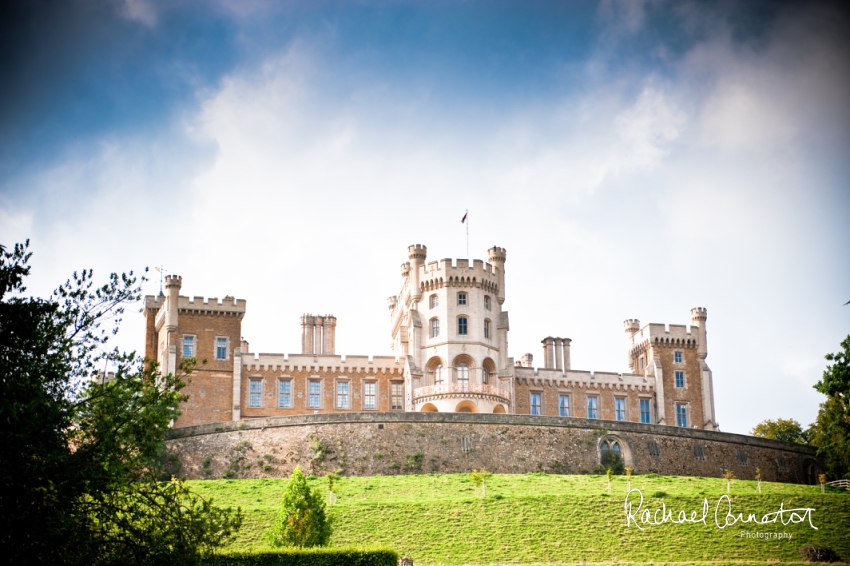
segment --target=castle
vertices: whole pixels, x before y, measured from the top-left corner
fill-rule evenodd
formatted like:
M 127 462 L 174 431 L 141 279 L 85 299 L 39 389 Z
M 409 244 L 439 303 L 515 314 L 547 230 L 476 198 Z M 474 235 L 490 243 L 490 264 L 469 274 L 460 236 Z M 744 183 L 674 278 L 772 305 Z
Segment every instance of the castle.
M 570 338 L 544 337 L 541 367 L 534 368 L 531 353 L 516 361 L 508 353 L 509 315 L 504 309 L 506 249 L 495 247 L 488 249 L 488 261 L 459 259 L 427 262 L 427 247 L 419 244 L 408 247 L 408 261 L 401 265 L 402 286 L 399 294 L 388 298 L 390 334 L 396 356 L 341 356 L 335 354 L 336 317 L 303 315 L 301 354 L 252 354 L 240 331 L 247 301 L 228 296 L 223 299 L 181 296 L 182 277 L 171 275 L 165 279 L 165 295 L 145 297 L 146 337 L 145 356 L 160 363 L 163 372 L 176 372 L 182 359 L 192 357 L 208 360 L 193 371 L 175 428 L 232 421 L 306 414 L 394 412 L 484 413 L 573 417 L 716 430 L 711 371 L 706 364 L 706 309 L 691 309 L 691 325 L 641 324 L 633 318 L 625 321 L 629 373 L 579 371 L 570 366 Z

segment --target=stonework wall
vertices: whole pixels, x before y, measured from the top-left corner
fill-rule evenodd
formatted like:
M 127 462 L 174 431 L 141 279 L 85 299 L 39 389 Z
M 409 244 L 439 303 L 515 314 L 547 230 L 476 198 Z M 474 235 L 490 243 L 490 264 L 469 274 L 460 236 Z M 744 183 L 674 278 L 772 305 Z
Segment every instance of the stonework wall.
M 588 473 L 599 463 L 601 442 L 617 442 L 622 448 L 626 464 L 634 467 L 637 474 L 651 473 L 719 477 L 730 468 L 738 479 L 753 479 L 758 466 L 765 481 L 808 483 L 818 468 L 814 448 L 732 434 L 666 426 L 570 418 L 458 413 L 350 413 L 274 418 L 174 429 L 167 448 L 179 457 L 179 476 L 198 479 L 229 477 L 287 477 L 298 464 L 307 473 L 323 474 L 330 471 L 351 475 L 382 475 L 431 472 L 454 473 L 483 468 L 496 473 L 520 473 L 541 471 L 553 473 Z
M 664 393 L 666 420 L 668 425 L 676 425 L 676 407 L 678 403 L 686 404 L 688 411 L 687 418 L 689 427 L 697 426 L 701 429 L 705 422 L 702 399 L 702 379 L 696 347 L 670 346 L 653 346 L 653 355 L 655 359 L 660 360 L 664 382 Z M 683 371 L 685 375 L 685 388 L 679 388 L 675 386 L 675 371 Z M 683 363 L 675 363 L 674 355 L 676 351 L 683 352 Z

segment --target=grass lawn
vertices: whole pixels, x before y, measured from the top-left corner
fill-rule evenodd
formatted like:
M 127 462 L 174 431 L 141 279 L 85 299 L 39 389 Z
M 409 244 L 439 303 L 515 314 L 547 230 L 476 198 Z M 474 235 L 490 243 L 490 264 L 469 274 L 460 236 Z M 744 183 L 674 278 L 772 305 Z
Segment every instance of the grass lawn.
M 682 510 L 702 516 L 703 498 L 709 498 L 708 524 L 672 524 L 627 526 L 624 504 L 627 488 L 624 476 L 615 477 L 609 495 L 605 476 L 536 474 L 494 475 L 487 482 L 487 499 L 478 498 L 468 474 L 346 477 L 339 482 L 337 503 L 328 509 L 334 521 L 333 545 L 378 543 L 409 554 L 416 564 L 540 564 L 622 562 L 642 563 L 783 564 L 803 562 L 797 550 L 806 543 L 829 547 L 846 560 L 850 560 L 850 491 L 828 489 L 823 495 L 820 487 L 763 482 L 760 495 L 754 481 L 733 480 L 731 494 L 733 513 L 765 515 L 783 508 L 815 508 L 811 515 L 814 530 L 807 521 L 797 524 L 736 525 L 718 529 L 713 518 L 718 499 L 727 492 L 724 479 L 644 475 L 632 477 L 632 487 L 642 490 L 645 507 L 653 511 L 663 504 L 676 515 Z M 198 480 L 189 482 L 192 489 L 215 500 L 217 505 L 241 507 L 246 517 L 233 549 L 265 548 L 264 533 L 279 509 L 285 479 Z M 790 539 L 742 538 L 741 531 L 753 533 L 790 533 Z M 310 486 L 327 494 L 324 478 L 312 478 Z M 719 515 L 722 524 L 726 508 Z

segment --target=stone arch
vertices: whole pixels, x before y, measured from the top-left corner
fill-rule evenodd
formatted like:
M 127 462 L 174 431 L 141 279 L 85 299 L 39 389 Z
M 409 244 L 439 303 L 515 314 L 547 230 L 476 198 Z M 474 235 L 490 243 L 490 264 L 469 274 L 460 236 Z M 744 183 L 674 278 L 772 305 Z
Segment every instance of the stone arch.
M 493 413 L 496 414 L 504 414 L 507 412 L 506 411 L 505 407 L 501 404 L 497 404 L 494 408 Z
M 433 356 L 427 361 L 425 368 L 426 381 L 427 385 L 434 385 L 438 383 L 444 383 L 447 381 L 448 373 L 444 362 L 440 356 Z
M 617 434 L 608 434 L 600 437 L 597 442 L 597 460 L 601 465 L 603 453 L 608 450 L 610 450 L 616 453 L 619 452 L 625 466 L 634 466 L 633 452 L 629 443 L 621 436 Z
M 482 382 L 486 384 L 494 384 L 496 380 L 497 376 L 496 371 L 496 366 L 493 360 L 488 357 L 483 360 L 482 365 L 482 370 L 481 374 L 482 378 Z
M 478 412 L 477 406 L 473 401 L 469 400 L 464 400 L 459 403 L 455 408 L 455 412 L 462 413 L 474 413 Z
M 438 411 L 437 407 L 433 404 L 431 403 L 427 403 L 421 407 L 420 412 L 438 412 Z

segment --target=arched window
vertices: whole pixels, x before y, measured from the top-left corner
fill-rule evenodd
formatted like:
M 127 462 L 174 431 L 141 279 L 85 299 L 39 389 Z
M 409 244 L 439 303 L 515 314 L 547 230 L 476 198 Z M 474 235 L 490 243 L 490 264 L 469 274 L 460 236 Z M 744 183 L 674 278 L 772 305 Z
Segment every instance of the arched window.
M 430 308 L 434 308 L 438 306 L 439 305 L 439 301 L 438 296 L 435 294 L 430 296 Z
M 458 294 L 458 305 L 466 305 L 467 303 L 467 294 L 462 292 Z
M 467 385 L 469 381 L 469 368 L 468 363 L 462 362 L 457 365 L 457 380 L 459 384 Z
M 435 318 L 431 320 L 431 338 L 439 336 L 440 327 L 439 326 L 439 318 Z
M 621 456 L 621 452 L 619 443 L 615 441 L 612 445 L 612 450 L 616 455 Z
M 468 319 L 465 317 L 458 317 L 458 335 L 468 335 Z
M 442 364 L 436 364 L 434 371 L 434 375 L 435 385 L 439 385 L 443 383 L 443 368 Z
M 489 384 L 490 372 L 486 365 L 482 367 L 482 383 L 485 384 Z
M 484 297 L 484 308 L 488 310 L 492 309 L 491 308 L 490 303 L 490 297 L 486 295 Z

